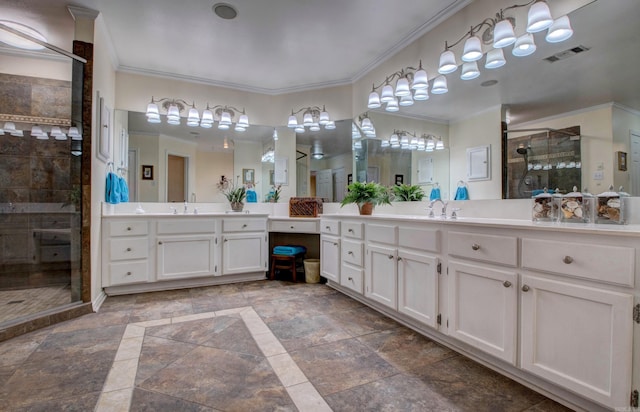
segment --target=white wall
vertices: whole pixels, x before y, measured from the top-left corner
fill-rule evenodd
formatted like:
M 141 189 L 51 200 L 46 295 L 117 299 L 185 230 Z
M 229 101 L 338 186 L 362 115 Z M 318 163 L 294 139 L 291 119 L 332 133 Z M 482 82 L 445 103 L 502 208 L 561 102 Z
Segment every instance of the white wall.
M 190 199 L 192 193 L 195 192 L 196 178 L 196 152 L 197 144 L 165 135 L 159 135 L 158 169 L 154 169 L 155 179 L 158 185 L 158 195 L 161 202 L 167 202 L 167 179 L 168 157 L 169 154 L 187 158 L 188 166 L 188 185 L 186 189 L 186 193 L 187 199 Z
M 0 73 L 24 76 L 37 77 L 67 81 L 71 81 L 72 71 L 71 59 L 66 57 L 61 56 L 45 60 L 39 59 L 35 59 L 27 57 L 7 55 L 3 54 L 0 60 Z
M 233 168 L 234 162 L 233 156 L 226 152 L 214 152 L 196 151 L 196 183 L 195 190 L 197 202 L 226 202 L 225 197 L 218 190 L 216 186 L 222 175 L 230 178 L 234 172 Z
M 630 157 L 631 152 L 630 147 L 630 131 L 640 132 L 640 112 L 623 107 L 618 105 L 614 105 L 612 114 L 613 132 L 613 150 L 614 158 L 613 183 L 616 190 L 621 186 L 625 187 L 625 191 L 629 192 L 631 185 L 631 178 Z M 618 171 L 616 151 L 621 151 L 627 153 L 627 171 Z
M 147 135 L 129 134 L 129 147 L 132 149 L 137 149 L 139 158 L 138 167 L 138 199 L 147 202 L 158 202 L 160 198 L 159 195 L 159 187 L 157 177 L 159 161 L 159 139 L 157 135 Z M 148 165 L 153 166 L 153 180 L 142 180 L 142 165 Z
M 233 177 L 233 183 L 237 185 L 243 185 L 243 169 L 254 169 L 254 189 L 257 193 L 257 197 L 259 201 L 264 198 L 264 194 L 262 190 L 262 164 L 261 159 L 263 147 L 262 142 L 240 141 L 235 141 L 234 144 L 233 169 L 233 176 L 228 177 Z

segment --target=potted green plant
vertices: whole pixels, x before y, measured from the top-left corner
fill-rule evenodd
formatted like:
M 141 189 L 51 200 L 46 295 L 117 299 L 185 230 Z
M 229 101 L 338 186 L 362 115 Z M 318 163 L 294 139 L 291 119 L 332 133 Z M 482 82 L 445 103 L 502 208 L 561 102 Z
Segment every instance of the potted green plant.
M 371 215 L 374 207 L 377 205 L 386 204 L 390 204 L 390 194 L 388 189 L 384 186 L 375 182 L 361 183 L 363 182 L 353 182 L 347 186 L 347 192 L 341 203 L 341 206 L 351 203 L 357 204 L 361 215 Z
M 225 196 L 230 203 L 231 209 L 236 212 L 242 211 L 244 206 L 244 201 L 246 197 L 246 187 L 237 185 L 230 181 L 223 175 L 221 179 L 217 184 L 217 189 Z M 239 175 L 236 179 L 239 180 Z
M 426 195 L 422 187 L 418 185 L 400 184 L 392 187 L 394 196 L 394 200 L 401 201 L 421 201 Z

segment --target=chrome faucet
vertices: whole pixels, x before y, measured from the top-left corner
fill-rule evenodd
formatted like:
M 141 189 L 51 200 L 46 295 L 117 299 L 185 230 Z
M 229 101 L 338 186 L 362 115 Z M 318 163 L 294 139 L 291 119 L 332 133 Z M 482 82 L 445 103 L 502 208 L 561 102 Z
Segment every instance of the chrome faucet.
M 184 208 L 183 213 L 186 214 L 188 213 L 188 204 L 186 200 L 184 203 Z
M 441 214 L 440 217 L 444 219 L 447 217 L 446 212 L 447 206 L 447 202 L 445 202 L 440 199 L 435 199 L 429 203 L 430 212 L 429 217 L 435 217 L 434 215 L 433 208 L 436 203 L 439 202 L 442 204 Z

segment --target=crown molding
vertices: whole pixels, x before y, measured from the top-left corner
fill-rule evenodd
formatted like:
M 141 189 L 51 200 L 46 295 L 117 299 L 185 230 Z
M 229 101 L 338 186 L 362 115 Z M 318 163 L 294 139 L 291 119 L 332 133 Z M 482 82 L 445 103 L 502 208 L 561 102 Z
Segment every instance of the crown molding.
M 627 112 L 636 116 L 639 116 L 640 118 L 640 111 L 637 110 L 619 103 L 614 102 L 613 105 L 613 107 Z
M 369 109 L 368 113 L 377 113 L 391 116 L 423 121 L 426 121 L 432 123 L 445 125 L 449 125 L 450 121 L 437 118 L 422 115 L 397 112 L 392 113 L 394 114 L 389 114 L 383 111 L 378 112 L 370 110 Z
M 612 102 L 602 104 L 588 107 L 558 114 L 522 123 L 513 123 L 508 126 L 512 127 L 516 126 L 521 127 L 527 127 L 533 125 L 558 119 L 590 112 L 597 110 L 609 108 L 613 108 L 616 104 Z
M 452 119 L 448 124 L 452 124 L 468 120 L 469 119 L 476 117 L 485 113 L 501 109 L 502 105 L 494 105 L 468 115 L 457 118 Z
M 101 12 L 94 10 L 86 8 L 70 5 L 68 5 L 67 8 L 74 20 L 81 18 L 86 19 L 95 20 Z
M 49 49 L 37 50 L 38 51 L 31 50 L 21 49 L 5 46 L 0 46 L 0 55 L 8 55 L 18 57 L 34 58 L 46 60 L 65 62 L 70 62 L 69 58 L 63 55 L 54 52 L 50 52 Z

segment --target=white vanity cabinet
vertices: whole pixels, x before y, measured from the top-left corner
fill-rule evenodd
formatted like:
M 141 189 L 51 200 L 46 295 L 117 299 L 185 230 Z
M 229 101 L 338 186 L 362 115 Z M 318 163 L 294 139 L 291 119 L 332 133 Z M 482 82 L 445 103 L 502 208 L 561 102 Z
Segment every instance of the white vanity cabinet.
M 512 364 L 516 364 L 517 343 L 518 281 L 517 264 L 518 238 L 508 233 L 496 233 L 483 229 L 479 231 L 475 228 L 465 228 L 461 230 L 450 230 L 447 235 L 448 243 L 448 333 L 457 339 Z
M 265 218 L 248 218 L 244 219 L 232 218 L 222 220 L 223 231 L 222 238 L 222 275 L 230 275 L 251 272 L 267 272 L 267 241 L 266 226 L 267 222 Z
M 321 228 L 320 245 L 320 259 L 321 275 L 332 282 L 340 283 L 340 221 L 332 219 L 328 219 L 322 218 L 320 224 Z
M 216 247 L 217 242 L 216 233 L 216 220 L 206 217 L 189 217 L 187 218 L 161 219 L 156 222 L 157 228 L 156 246 L 157 280 L 168 280 L 217 275 L 218 269 Z
M 339 282 L 341 285 L 360 294 L 363 294 L 364 272 L 364 234 L 365 232 L 364 223 L 357 221 L 342 221 L 341 226 L 342 234 L 340 252 L 341 259 L 340 272 L 341 276 Z
M 111 219 L 103 224 L 103 233 L 102 280 L 103 286 L 109 286 L 124 285 L 149 281 L 150 276 L 149 261 L 150 250 L 149 229 L 149 222 L 125 218 L 121 219 Z

